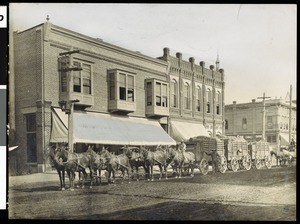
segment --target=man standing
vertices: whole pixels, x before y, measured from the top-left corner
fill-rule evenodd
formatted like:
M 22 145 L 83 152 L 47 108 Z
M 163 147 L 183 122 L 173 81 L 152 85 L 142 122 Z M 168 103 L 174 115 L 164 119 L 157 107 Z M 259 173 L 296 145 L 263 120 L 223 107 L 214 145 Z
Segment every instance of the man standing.
M 206 152 L 205 150 L 205 153 L 210 156 L 211 156 L 212 160 L 212 170 L 215 174 L 217 171 L 218 160 L 217 155 L 218 157 L 217 150 L 215 149 L 211 149 L 211 150 L 210 152 Z

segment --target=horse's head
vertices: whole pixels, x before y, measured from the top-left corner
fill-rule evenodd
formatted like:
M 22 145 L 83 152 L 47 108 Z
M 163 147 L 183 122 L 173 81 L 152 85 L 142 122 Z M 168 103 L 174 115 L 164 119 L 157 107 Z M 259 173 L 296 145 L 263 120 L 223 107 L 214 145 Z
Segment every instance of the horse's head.
M 133 153 L 132 149 L 130 149 L 126 147 L 122 147 L 121 150 L 122 148 L 123 154 L 125 154 L 129 159 L 132 158 Z
M 145 147 L 142 146 L 140 149 L 140 153 L 141 157 L 146 158 L 147 158 L 148 154 L 149 154 L 149 150 Z

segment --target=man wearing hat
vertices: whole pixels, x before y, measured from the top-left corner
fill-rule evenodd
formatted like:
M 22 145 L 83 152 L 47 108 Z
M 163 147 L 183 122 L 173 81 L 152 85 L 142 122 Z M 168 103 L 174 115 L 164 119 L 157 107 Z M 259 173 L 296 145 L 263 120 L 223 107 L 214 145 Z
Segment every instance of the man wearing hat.
M 185 158 L 184 153 L 186 150 L 186 143 L 185 145 L 184 140 L 181 140 L 181 142 L 179 146 L 179 149 L 182 154 L 183 158 L 183 161 L 185 161 Z

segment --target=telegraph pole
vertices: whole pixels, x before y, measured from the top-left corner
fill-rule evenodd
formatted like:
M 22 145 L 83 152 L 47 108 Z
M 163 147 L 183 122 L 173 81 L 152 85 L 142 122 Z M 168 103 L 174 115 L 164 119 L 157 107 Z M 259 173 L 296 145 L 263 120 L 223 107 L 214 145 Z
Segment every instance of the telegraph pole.
M 265 111 L 266 113 L 265 106 L 265 99 L 268 98 L 272 98 L 270 97 L 266 97 L 265 94 L 266 93 L 263 93 L 263 97 L 257 97 L 257 99 L 263 99 L 263 109 L 262 113 L 263 111 L 262 120 L 262 140 L 265 141 Z
M 79 50 L 71 50 L 71 51 L 59 53 L 59 57 L 60 55 L 61 57 L 60 63 L 62 63 L 59 67 L 59 72 L 66 72 L 67 74 L 66 80 L 67 84 L 67 94 L 63 96 L 61 100 L 60 99 L 59 104 L 63 112 L 64 111 L 68 116 L 68 143 L 69 151 L 72 152 L 74 151 L 73 146 L 73 119 L 74 107 L 74 103 L 79 102 L 79 100 L 78 99 L 72 100 L 70 95 L 72 91 L 72 86 L 70 86 L 70 85 L 72 78 L 72 71 L 79 71 L 83 69 L 80 67 L 73 67 L 73 65 L 72 54 L 77 53 L 79 53 Z

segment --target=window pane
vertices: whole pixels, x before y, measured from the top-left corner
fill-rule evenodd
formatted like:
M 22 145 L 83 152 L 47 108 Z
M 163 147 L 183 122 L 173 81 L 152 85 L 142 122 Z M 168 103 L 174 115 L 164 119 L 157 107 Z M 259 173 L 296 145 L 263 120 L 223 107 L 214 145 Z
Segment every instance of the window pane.
M 115 75 L 116 74 L 112 73 L 110 75 L 109 73 L 110 85 L 110 100 L 115 100 Z
M 134 90 L 130 88 L 129 88 L 127 92 L 128 92 L 128 101 L 132 101 L 133 103 L 134 99 Z
M 190 109 L 189 102 L 190 98 L 189 100 L 190 92 L 189 85 L 186 83 L 185 82 L 184 89 L 184 108 L 186 109 Z
M 34 114 L 30 114 L 26 115 L 26 128 L 27 132 L 31 132 L 36 131 L 36 115 Z
M 163 107 L 167 107 L 168 106 L 167 103 L 167 98 L 168 97 L 164 96 L 162 98 L 162 105 Z
M 171 107 L 175 107 L 177 106 L 176 101 L 176 80 L 172 80 L 170 87 L 170 93 Z
M 156 82 L 156 86 L 155 93 L 156 91 L 156 96 L 161 96 L 161 83 Z
M 122 73 L 120 73 L 119 78 L 119 85 L 120 87 L 124 87 L 125 89 L 126 85 L 126 75 Z
M 74 77 L 73 80 L 73 91 L 76 92 L 81 92 L 81 79 L 79 78 Z
M 85 79 L 83 79 L 83 93 L 86 94 L 91 94 L 91 80 Z
M 27 133 L 27 162 L 37 162 L 37 156 L 36 139 L 36 133 Z
M 127 83 L 128 81 L 127 86 L 129 88 L 134 89 L 134 77 L 130 75 L 128 75 L 127 78 Z
M 147 82 L 147 105 L 152 105 L 152 83 L 151 82 Z
M 167 96 L 167 85 L 166 84 L 162 84 L 162 91 L 161 95 L 163 96 Z
M 124 87 L 119 87 L 120 100 L 126 100 L 126 88 Z
M 157 106 L 161 106 L 161 97 L 160 96 L 156 96 L 156 104 Z

